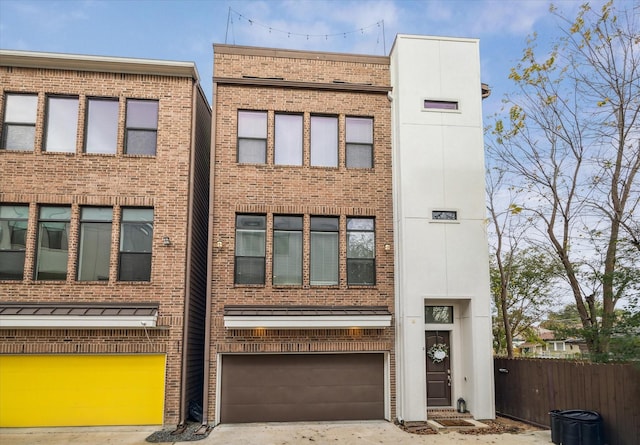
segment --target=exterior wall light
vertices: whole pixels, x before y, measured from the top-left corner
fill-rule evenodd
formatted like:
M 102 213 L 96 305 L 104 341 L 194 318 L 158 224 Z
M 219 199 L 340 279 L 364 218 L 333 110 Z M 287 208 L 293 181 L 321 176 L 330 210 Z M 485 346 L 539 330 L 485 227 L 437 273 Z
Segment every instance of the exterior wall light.
M 171 245 L 171 241 L 169 237 L 168 236 L 164 236 L 162 240 L 163 246 L 167 247 Z

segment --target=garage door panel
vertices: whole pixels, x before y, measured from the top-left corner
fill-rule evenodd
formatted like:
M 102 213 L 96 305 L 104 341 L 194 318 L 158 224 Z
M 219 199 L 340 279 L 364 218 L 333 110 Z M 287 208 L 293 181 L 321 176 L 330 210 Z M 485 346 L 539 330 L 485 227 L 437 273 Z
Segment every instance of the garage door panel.
M 123 425 L 162 424 L 164 407 L 165 355 L 0 355 L 0 427 Z
M 221 422 L 303 421 L 308 420 L 360 420 L 384 418 L 384 356 L 380 353 L 359 354 L 271 355 L 222 356 L 221 398 Z

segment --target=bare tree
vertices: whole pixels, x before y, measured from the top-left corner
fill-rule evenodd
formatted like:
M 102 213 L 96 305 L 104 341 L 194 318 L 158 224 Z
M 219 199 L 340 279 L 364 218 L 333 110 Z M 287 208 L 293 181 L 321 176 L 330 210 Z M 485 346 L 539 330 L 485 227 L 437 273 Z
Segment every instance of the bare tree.
M 496 121 L 493 133 L 495 143 L 489 145 L 489 151 L 520 179 L 516 185 L 521 191 L 523 212 L 533 218 L 540 235 L 533 240 L 549 245 L 561 263 L 578 311 L 590 352 L 597 354 L 607 354 L 613 325 L 615 306 L 631 287 L 629 281 L 618 279 L 620 266 L 632 267 L 638 262 L 621 253 L 620 242 L 637 240 L 637 212 L 640 193 L 638 174 L 640 167 L 640 38 L 640 6 L 618 13 L 611 0 L 598 12 L 583 4 L 575 20 L 568 20 L 552 7 L 552 11 L 560 20 L 563 34 L 553 49 L 541 58 L 536 54 L 536 35 L 528 41 L 521 62 L 511 70 L 510 77 L 516 84 L 516 94 L 506 98 L 509 107 L 509 119 Z M 602 305 L 602 318 L 598 318 L 597 301 Z M 597 279 L 584 280 L 586 274 Z

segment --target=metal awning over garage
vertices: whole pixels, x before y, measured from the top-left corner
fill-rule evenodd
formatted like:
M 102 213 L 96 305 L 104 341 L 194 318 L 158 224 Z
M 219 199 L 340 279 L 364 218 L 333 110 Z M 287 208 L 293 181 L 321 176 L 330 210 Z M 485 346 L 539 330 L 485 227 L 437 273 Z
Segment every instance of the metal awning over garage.
M 68 304 L 46 303 L 22 303 L 0 302 L 0 328 L 6 329 L 15 328 L 149 328 L 156 327 L 158 315 L 158 303 L 131 303 L 127 304 L 115 303 L 84 303 Z
M 352 328 L 371 329 L 381 329 L 391 326 L 391 314 L 387 306 L 274 306 L 226 305 L 224 309 L 224 327 L 231 329 L 254 329 L 258 328 L 271 329 L 348 329 Z

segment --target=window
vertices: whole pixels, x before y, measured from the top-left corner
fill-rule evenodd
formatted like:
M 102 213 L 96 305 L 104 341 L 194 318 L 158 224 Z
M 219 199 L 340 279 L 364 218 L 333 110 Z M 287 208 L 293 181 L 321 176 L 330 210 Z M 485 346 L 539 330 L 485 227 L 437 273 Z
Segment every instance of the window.
M 453 323 L 453 306 L 425 306 L 425 323 L 448 324 Z
M 444 221 L 453 221 L 457 220 L 457 211 L 453 210 L 433 210 L 432 213 L 432 218 L 433 220 Z
M 75 153 L 78 121 L 78 97 L 60 97 L 52 96 L 48 97 L 47 108 L 47 115 L 45 151 L 52 152 L 58 152 Z
M 85 207 L 81 209 L 80 231 L 79 256 L 77 276 L 80 281 L 89 281 L 108 280 L 109 276 L 109 266 L 112 228 L 112 208 L 108 207 Z
M 457 110 L 459 109 L 457 101 L 433 100 L 425 99 L 423 103 L 423 109 L 440 110 Z
M 266 163 L 267 133 L 267 112 L 261 111 L 238 111 L 238 139 L 237 158 L 239 163 L 251 163 L 262 164 Z
M 302 240 L 303 220 L 303 216 L 274 216 L 273 241 L 273 285 L 302 285 L 302 251 L 303 247 Z
M 35 127 L 37 111 L 37 95 L 33 94 L 7 94 L 5 98 L 4 129 L 3 129 L 1 149 L 28 151 L 34 150 L 35 142 Z
M 375 224 L 373 218 L 347 218 L 347 285 L 375 285 Z
M 265 284 L 265 253 L 266 217 L 263 215 L 236 215 L 236 222 L 235 268 L 235 284 Z
M 303 116 L 295 114 L 275 114 L 275 154 L 274 163 L 280 165 L 302 165 L 303 129 Z
M 125 151 L 128 154 L 145 155 L 155 155 L 156 151 L 158 120 L 158 101 L 152 100 L 145 100 L 127 99 L 126 120 L 126 144 Z
M 68 241 L 71 211 L 70 207 L 41 206 L 39 216 L 37 249 L 36 280 L 66 280 L 67 273 L 68 253 Z
M 338 266 L 339 256 L 338 247 L 339 217 L 326 217 L 312 216 L 311 221 L 310 270 L 311 268 L 310 281 L 310 285 L 337 285 L 339 270 Z
M 85 149 L 85 153 L 116 154 L 118 131 L 118 119 L 119 103 L 117 99 L 89 98 L 87 104 L 86 132 Z
M 337 117 L 323 116 L 311 116 L 311 165 L 325 167 L 338 167 L 338 121 Z
M 366 118 L 346 117 L 346 166 L 349 168 L 373 168 L 373 118 Z
M 29 207 L 25 205 L 2 205 L 0 208 L 0 280 L 23 280 L 27 228 Z
M 141 208 L 123 208 L 121 217 L 119 257 L 119 269 L 118 280 L 123 281 L 150 281 L 153 233 L 153 221 L 154 213 L 153 209 Z

